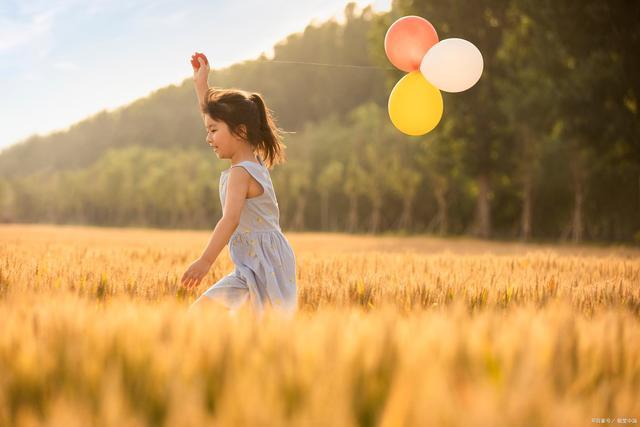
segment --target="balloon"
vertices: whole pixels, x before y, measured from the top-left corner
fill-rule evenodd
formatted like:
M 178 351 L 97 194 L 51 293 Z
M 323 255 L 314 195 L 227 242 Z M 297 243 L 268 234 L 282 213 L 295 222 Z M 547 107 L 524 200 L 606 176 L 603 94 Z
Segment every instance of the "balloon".
M 389 96 L 388 109 L 390 118 L 395 127 L 402 132 L 409 135 L 417 136 L 425 134 L 432 130 L 439 122 L 443 113 L 443 100 L 440 91 L 426 80 L 418 70 L 407 74 L 398 81 Z
M 191 63 L 192 65 L 196 70 L 200 68 L 200 64 L 198 60 L 198 57 L 202 57 L 206 65 L 209 65 L 208 60 L 204 54 L 202 53 L 196 52 L 191 58 Z
M 427 51 L 439 41 L 438 37 L 435 29 L 431 23 L 422 17 L 416 16 L 405 16 L 395 21 L 388 29 L 384 41 L 385 53 L 392 64 L 401 70 L 408 72 L 415 71 L 419 69 L 421 61 Z
M 466 40 L 458 38 L 451 38 L 440 41 L 436 44 L 425 54 L 420 66 L 421 73 L 428 81 L 442 91 L 451 92 L 460 92 L 469 89 L 480 79 L 483 69 L 483 60 L 482 55 L 476 46 Z

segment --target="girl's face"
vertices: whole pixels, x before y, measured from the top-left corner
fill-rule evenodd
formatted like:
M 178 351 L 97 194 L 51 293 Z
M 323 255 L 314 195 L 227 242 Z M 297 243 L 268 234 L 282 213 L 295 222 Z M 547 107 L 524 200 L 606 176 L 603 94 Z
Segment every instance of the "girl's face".
M 223 159 L 230 159 L 244 141 L 232 134 L 228 126 L 225 122 L 212 119 L 209 115 L 205 114 L 205 125 L 207 129 L 207 133 L 206 142 L 212 147 L 218 158 Z

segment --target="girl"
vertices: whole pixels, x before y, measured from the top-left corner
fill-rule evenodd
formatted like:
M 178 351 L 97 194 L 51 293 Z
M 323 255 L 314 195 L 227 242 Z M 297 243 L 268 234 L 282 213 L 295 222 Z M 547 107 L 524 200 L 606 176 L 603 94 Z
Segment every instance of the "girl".
M 209 64 L 198 54 L 199 68 L 193 67 L 195 88 L 207 133 L 206 141 L 220 159 L 230 159 L 231 167 L 221 173 L 219 190 L 223 213 L 215 228 L 208 244 L 201 256 L 188 267 L 181 280 L 183 286 L 190 288 L 198 285 L 227 243 L 231 258 L 235 265 L 235 270 L 207 289 L 192 305 L 188 311 L 214 301 L 233 311 L 249 299 L 254 313 L 260 317 L 267 307 L 278 308 L 291 316 L 297 308 L 296 268 L 293 250 L 280 229 L 278 205 L 268 168 L 285 160 L 280 131 L 276 126 L 260 95 L 232 89 L 227 90 L 208 88 Z

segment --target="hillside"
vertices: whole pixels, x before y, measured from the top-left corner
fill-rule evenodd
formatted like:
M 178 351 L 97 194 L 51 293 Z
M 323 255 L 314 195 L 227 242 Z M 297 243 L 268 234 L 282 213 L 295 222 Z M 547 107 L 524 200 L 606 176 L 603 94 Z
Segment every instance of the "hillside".
M 274 46 L 274 56 L 271 60 L 263 56 L 221 69 L 213 69 L 209 78 L 210 85 L 221 87 L 235 87 L 262 93 L 281 126 L 290 131 L 301 130 L 307 122 L 320 120 L 333 113 L 341 115 L 364 102 L 372 100 L 382 106 L 386 101 L 387 91 L 383 69 L 349 69 L 271 62 L 280 60 L 318 62 L 336 64 L 375 65 L 369 56 L 368 39 L 375 16 L 368 7 L 356 15 L 352 4 L 345 9 L 345 23 L 341 25 L 334 20 L 309 26 L 301 33 L 292 34 Z M 187 148 L 202 143 L 204 135 L 191 78 L 186 78 L 180 86 L 171 85 L 111 112 L 103 111 L 76 124 L 68 130 L 42 137 L 37 135 L 0 152 L 0 177 L 14 177 L 30 175 L 36 172 L 49 172 L 86 167 L 96 161 L 108 150 L 136 145 L 157 148 Z M 190 67 L 185 59 L 185 74 L 190 74 Z

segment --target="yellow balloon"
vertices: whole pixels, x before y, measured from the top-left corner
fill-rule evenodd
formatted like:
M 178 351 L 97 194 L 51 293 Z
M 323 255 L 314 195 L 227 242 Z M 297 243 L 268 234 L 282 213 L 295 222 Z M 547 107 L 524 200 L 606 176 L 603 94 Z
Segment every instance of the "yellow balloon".
M 424 135 L 434 129 L 441 119 L 443 112 L 443 99 L 440 91 L 425 79 L 419 70 L 408 73 L 397 82 L 390 94 L 388 104 L 388 110 L 391 121 L 397 129 L 406 134 L 414 136 Z

